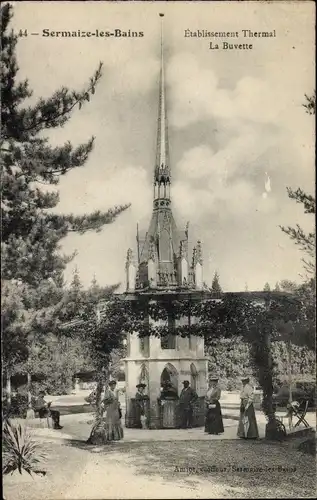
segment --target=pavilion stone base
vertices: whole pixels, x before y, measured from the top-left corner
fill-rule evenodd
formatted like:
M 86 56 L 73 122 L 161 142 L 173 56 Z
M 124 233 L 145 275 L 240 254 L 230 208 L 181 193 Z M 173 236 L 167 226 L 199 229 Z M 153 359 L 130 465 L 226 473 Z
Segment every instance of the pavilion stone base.
M 149 401 L 146 412 L 147 414 L 147 427 L 150 429 L 164 429 L 163 422 L 163 408 L 161 404 L 157 401 Z M 199 397 L 193 415 L 193 427 L 200 427 L 204 425 L 205 413 L 205 408 L 204 397 Z M 138 424 L 136 421 L 136 406 L 135 399 L 131 398 L 127 404 L 127 409 L 125 417 L 125 426 L 128 428 L 137 428 Z M 173 425 L 169 425 L 168 428 L 178 428 L 180 425 L 180 417 L 178 400 L 171 402 L 174 412 Z

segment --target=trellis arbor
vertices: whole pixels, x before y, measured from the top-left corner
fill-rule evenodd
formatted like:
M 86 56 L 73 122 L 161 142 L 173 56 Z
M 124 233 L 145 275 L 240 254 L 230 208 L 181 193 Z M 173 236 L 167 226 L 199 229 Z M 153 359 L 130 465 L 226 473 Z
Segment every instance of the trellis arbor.
M 120 345 L 127 334 L 136 334 L 140 337 L 156 336 L 161 338 L 171 334 L 170 325 L 171 316 L 175 319 L 173 329 L 174 335 L 185 337 L 192 335 L 203 337 L 206 345 L 210 340 L 242 336 L 250 345 L 250 352 L 254 375 L 263 391 L 262 409 L 267 419 L 266 436 L 269 439 L 279 438 L 279 423 L 275 416 L 275 409 L 273 403 L 273 376 L 274 364 L 271 352 L 271 343 L 282 338 L 290 340 L 289 334 L 281 333 L 287 331 L 293 331 L 292 342 L 301 342 L 294 333 L 294 328 L 285 329 L 285 325 L 292 326 L 303 318 L 303 306 L 297 295 L 283 292 L 244 292 L 215 294 L 204 291 L 187 294 L 186 292 L 158 294 L 153 291 L 145 292 L 139 293 L 116 295 L 106 303 L 103 314 L 99 318 L 98 322 L 90 322 L 90 330 L 100 346 L 107 344 L 107 339 L 111 340 L 112 348 Z M 176 322 L 181 318 L 187 318 L 186 324 Z

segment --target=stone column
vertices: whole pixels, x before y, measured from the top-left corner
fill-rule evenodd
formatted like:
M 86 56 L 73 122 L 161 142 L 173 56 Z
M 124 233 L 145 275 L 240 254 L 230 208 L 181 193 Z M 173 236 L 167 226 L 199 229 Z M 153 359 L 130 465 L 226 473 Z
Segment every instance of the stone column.
M 136 267 L 133 261 L 133 254 L 131 249 L 129 249 L 127 253 L 126 266 L 126 289 L 127 291 L 131 291 L 135 290 L 136 278 Z
M 150 419 L 149 420 L 149 429 L 157 429 L 161 428 L 161 423 L 160 406 L 158 402 L 158 399 L 160 395 L 160 390 L 161 386 L 160 382 L 161 368 L 161 363 L 154 361 L 149 363 L 149 390 L 148 394 L 150 399 L 149 406 Z
M 200 290 L 203 288 L 203 262 L 202 255 L 201 242 L 199 241 L 198 240 L 197 245 L 194 249 L 193 254 L 193 269 L 194 275 L 195 287 Z
M 179 267 L 180 285 L 183 286 L 188 284 L 188 269 L 187 250 L 185 242 L 186 241 L 181 241 L 180 248 L 179 263 Z
M 150 246 L 149 250 L 148 269 L 148 279 L 150 287 L 155 288 L 156 288 L 157 284 L 157 272 L 156 259 L 156 255 L 155 248 L 153 243 L 151 243 Z

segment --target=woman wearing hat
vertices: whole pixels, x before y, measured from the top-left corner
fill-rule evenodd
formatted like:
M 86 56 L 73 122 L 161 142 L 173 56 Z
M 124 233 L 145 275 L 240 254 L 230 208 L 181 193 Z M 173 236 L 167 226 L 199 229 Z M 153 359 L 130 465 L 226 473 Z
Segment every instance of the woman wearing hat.
M 253 387 L 249 384 L 250 380 L 249 377 L 242 377 L 242 389 L 240 393 L 240 416 L 237 434 L 239 438 L 248 439 L 256 439 L 259 437 L 257 424 L 255 414 L 253 403 L 254 392 Z
M 116 392 L 115 394 L 116 380 L 111 380 L 108 385 L 108 389 L 105 391 L 104 398 L 102 402 L 103 409 L 106 413 L 100 418 L 98 418 L 92 430 L 88 443 L 95 444 L 104 444 L 111 441 L 117 441 L 123 439 L 123 429 L 121 423 L 121 410 L 119 401 Z
M 146 387 L 146 384 L 142 383 L 140 383 L 136 385 L 137 391 L 135 397 L 135 423 L 136 427 L 142 429 L 142 428 L 146 428 L 147 420 L 147 414 L 146 416 L 147 410 L 147 406 L 146 402 L 150 399 L 149 398 L 148 396 L 144 394 L 144 391 Z
M 209 388 L 206 395 L 205 400 L 206 409 L 205 426 L 205 430 L 208 434 L 212 434 L 217 435 L 224 432 L 223 421 L 222 419 L 221 408 L 219 401 L 221 396 L 221 390 L 218 384 L 218 377 L 211 377 L 209 380 Z

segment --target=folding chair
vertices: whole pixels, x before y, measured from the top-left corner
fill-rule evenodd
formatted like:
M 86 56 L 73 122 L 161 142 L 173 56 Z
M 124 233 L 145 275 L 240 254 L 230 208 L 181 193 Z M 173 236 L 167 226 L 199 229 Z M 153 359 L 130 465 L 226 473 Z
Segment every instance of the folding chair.
M 294 428 L 299 426 L 302 422 L 306 428 L 310 427 L 306 419 L 305 419 L 308 407 L 308 401 L 305 401 L 305 403 L 302 407 L 294 408 L 293 409 L 293 416 L 297 418 L 297 422 L 295 423 Z
M 284 427 L 286 431 L 284 420 L 287 420 L 288 424 L 288 427 L 290 431 L 291 431 L 293 427 L 292 422 L 292 415 L 293 415 L 292 411 L 288 410 L 286 414 L 279 417 L 278 419 Z

